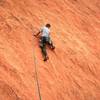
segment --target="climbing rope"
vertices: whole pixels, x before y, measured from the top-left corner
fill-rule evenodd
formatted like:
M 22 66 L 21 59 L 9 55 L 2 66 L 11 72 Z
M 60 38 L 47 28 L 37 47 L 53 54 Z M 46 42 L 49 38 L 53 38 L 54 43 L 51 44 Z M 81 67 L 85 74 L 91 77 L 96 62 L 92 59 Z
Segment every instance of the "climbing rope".
M 42 98 L 41 94 L 39 81 L 38 76 L 37 70 L 37 66 L 35 54 L 35 49 L 33 52 L 34 56 L 33 54 L 34 58 L 34 62 L 35 70 L 36 82 L 38 92 L 39 98 L 39 100 L 42 100 Z

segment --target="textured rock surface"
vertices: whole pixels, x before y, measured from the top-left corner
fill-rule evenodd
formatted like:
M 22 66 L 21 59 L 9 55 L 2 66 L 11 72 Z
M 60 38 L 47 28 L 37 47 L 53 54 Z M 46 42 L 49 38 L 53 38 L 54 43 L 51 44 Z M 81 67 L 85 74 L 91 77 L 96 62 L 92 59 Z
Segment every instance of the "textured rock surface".
M 98 0 L 0 0 L 0 100 L 39 100 L 36 82 L 34 55 L 35 54 L 39 81 L 42 98 L 42 100 L 100 100 L 100 1 Z M 52 38 L 55 44 L 56 48 L 55 53 L 51 51 L 51 50 L 47 48 L 49 57 L 50 58 L 48 62 L 43 62 L 43 61 L 40 49 L 38 45 L 38 39 L 33 37 L 32 35 L 37 32 L 39 28 L 48 22 L 52 24 Z

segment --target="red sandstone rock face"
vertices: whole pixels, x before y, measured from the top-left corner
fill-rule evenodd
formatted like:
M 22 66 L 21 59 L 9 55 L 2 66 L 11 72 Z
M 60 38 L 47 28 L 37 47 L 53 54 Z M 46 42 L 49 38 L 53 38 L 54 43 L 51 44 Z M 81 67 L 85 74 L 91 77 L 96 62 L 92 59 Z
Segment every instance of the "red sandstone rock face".
M 38 89 L 37 89 L 35 69 L 34 54 L 35 56 L 38 76 L 42 100 L 100 100 L 100 1 L 98 0 L 0 0 L 0 100 L 39 100 Z M 52 38 L 56 47 L 55 53 L 48 48 L 47 48 L 49 59 L 47 62 L 43 62 L 43 57 L 42 59 L 41 51 L 38 45 L 38 39 L 32 36 L 33 34 L 37 32 L 39 28 L 48 22 L 52 24 Z

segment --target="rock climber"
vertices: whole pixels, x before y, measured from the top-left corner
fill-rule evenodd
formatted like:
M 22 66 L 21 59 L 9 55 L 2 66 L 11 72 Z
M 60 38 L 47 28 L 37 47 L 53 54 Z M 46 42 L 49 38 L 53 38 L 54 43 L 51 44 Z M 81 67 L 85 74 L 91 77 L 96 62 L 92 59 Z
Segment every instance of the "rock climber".
M 51 25 L 49 24 L 47 24 L 43 27 L 42 27 L 38 33 L 33 36 L 39 36 L 37 35 L 41 34 L 40 37 L 40 46 L 44 59 L 44 61 L 47 61 L 49 59 L 46 49 L 46 45 L 49 45 L 52 50 L 56 49 L 55 48 L 55 46 L 54 46 L 50 36 L 50 31 Z

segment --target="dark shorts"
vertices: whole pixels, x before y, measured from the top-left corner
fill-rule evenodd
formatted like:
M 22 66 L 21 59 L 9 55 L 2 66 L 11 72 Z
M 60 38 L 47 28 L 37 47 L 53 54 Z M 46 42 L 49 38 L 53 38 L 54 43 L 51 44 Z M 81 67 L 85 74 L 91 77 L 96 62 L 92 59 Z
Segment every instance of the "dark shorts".
M 51 39 L 49 38 L 51 37 L 41 37 L 40 40 L 40 47 L 45 47 L 47 43 L 48 44 L 51 45 L 52 43 Z

